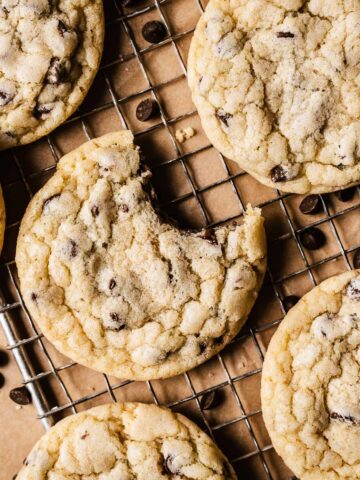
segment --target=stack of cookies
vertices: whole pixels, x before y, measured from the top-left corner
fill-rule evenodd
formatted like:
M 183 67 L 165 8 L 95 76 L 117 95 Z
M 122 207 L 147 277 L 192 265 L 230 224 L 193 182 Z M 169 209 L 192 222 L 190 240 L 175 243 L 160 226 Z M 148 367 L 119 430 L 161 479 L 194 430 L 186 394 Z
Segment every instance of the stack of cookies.
M 32 199 L 23 218 L 17 244 L 16 263 L 27 308 L 47 338 L 64 354 L 85 366 L 114 376 L 135 380 L 162 379 L 188 371 L 220 352 L 239 332 L 255 302 L 266 271 L 266 241 L 261 210 L 248 206 L 241 225 L 230 225 L 196 232 L 180 229 L 160 212 L 147 167 L 130 131 L 118 131 L 90 141 L 60 159 L 55 174 Z M 214 146 L 261 182 L 285 192 L 322 193 L 342 189 L 360 181 L 360 0 L 211 0 L 195 31 L 189 58 L 189 84 L 206 133 Z M 263 416 L 276 449 L 299 479 L 355 479 L 360 477 L 360 270 L 333 277 L 314 289 L 290 310 L 271 342 L 264 365 L 262 389 Z M 1 0 L 0 85 L 0 149 L 29 143 L 49 133 L 68 118 L 83 100 L 99 67 L 104 35 L 103 9 L 101 0 Z M 99 407 L 61 421 L 34 447 L 17 479 L 22 480 L 70 480 L 197 479 L 226 480 L 237 478 L 232 467 L 211 440 L 190 421 L 161 407 L 127 403 Z M 0 202 L 1 240 L 3 236 L 4 208 Z

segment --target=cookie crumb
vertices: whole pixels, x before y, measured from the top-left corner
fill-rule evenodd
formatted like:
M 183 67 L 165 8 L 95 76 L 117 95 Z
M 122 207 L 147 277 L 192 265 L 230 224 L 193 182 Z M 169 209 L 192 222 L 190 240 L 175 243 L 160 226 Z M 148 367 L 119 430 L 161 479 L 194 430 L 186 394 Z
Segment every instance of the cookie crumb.
M 178 142 L 181 144 L 183 143 L 194 136 L 196 133 L 195 129 L 192 128 L 192 127 L 188 127 L 183 129 L 178 129 L 175 134 L 175 136 Z

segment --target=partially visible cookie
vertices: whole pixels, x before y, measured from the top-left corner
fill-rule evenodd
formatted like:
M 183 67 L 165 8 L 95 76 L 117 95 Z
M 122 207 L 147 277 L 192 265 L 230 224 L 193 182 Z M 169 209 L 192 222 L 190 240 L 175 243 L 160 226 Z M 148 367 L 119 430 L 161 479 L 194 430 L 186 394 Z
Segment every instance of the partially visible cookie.
M 120 131 L 88 142 L 59 161 L 56 174 L 37 194 L 31 202 L 23 219 L 18 240 L 16 259 L 22 291 L 28 308 L 46 336 L 65 354 L 82 364 L 122 378 L 147 379 L 173 376 L 195 367 L 220 351 L 239 332 L 253 305 L 262 282 L 266 266 L 266 244 L 262 217 L 258 209 L 248 208 L 241 226 L 234 225 L 196 233 L 179 229 L 164 219 L 153 206 L 149 173 L 142 168 L 138 148 L 134 146 L 131 131 Z
M 360 1 L 313 0 L 210 0 L 194 34 L 189 57 L 189 84 L 206 133 L 214 146 L 265 185 L 289 192 L 302 193 L 324 193 L 344 188 L 360 180 L 360 50 L 358 46 L 360 31 Z
M 157 406 L 138 403 L 125 403 L 99 406 L 82 413 L 68 417 L 60 422 L 41 438 L 27 458 L 23 467 L 17 476 L 17 480 L 73 480 L 77 479 L 106 480 L 165 480 L 171 478 L 198 480 L 236 480 L 236 476 L 229 462 L 209 437 L 192 422 L 182 415 L 173 413 L 169 410 Z
M 288 313 L 272 339 L 266 355 L 262 377 L 262 406 L 265 422 L 275 448 L 287 464 L 301 480 L 337 480 L 344 479 L 355 480 L 360 478 L 360 276 L 360 269 L 327 279 L 303 297 Z
M 2 0 L 0 10 L 0 150 L 10 147 L 31 142 L 49 133 L 69 117 L 78 107 L 86 95 L 98 69 L 102 53 L 104 34 L 104 24 L 102 0 Z
M 0 184 L 0 253 L 1 251 L 3 246 L 5 230 L 6 220 L 6 214 L 4 201 L 2 189 Z

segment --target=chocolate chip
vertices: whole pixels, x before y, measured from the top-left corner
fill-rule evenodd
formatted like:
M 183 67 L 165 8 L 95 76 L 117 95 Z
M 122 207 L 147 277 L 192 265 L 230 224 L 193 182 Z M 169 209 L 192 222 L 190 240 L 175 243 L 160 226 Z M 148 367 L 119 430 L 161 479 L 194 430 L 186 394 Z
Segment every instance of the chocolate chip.
M 70 256 L 71 258 L 75 258 L 77 256 L 78 252 L 78 247 L 75 241 L 71 240 L 70 241 Z
M 293 33 L 289 32 L 278 32 L 277 35 L 278 38 L 293 38 L 296 36 Z
M 322 207 L 320 195 L 312 194 L 307 196 L 301 202 L 299 207 L 301 212 L 306 215 L 310 215 L 315 214 L 320 212 Z
M 350 415 L 344 415 L 336 412 L 332 412 L 330 415 L 330 418 L 333 419 L 338 420 L 341 422 L 347 423 L 351 423 L 353 425 L 358 425 L 360 424 L 360 420 Z
M 29 405 L 31 402 L 31 397 L 30 393 L 26 387 L 22 385 L 22 387 L 15 388 L 10 391 L 9 396 L 12 401 L 20 405 Z
M 31 300 L 35 302 L 36 301 L 38 297 L 35 293 L 31 293 L 31 297 L 30 295 Z
M 284 298 L 282 302 L 285 310 L 287 312 L 294 306 L 297 304 L 300 299 L 298 296 L 294 295 L 289 295 Z
M 337 191 L 335 194 L 338 199 L 342 202 L 346 202 L 350 201 L 354 198 L 356 191 L 356 187 L 351 187 L 344 190 Z
M 355 269 L 360 269 L 360 249 L 357 249 L 355 253 L 353 259 L 353 265 Z
M 274 183 L 283 182 L 287 180 L 287 175 L 285 169 L 280 165 L 276 165 L 271 171 L 271 179 Z
M 202 232 L 203 238 L 209 241 L 209 242 L 213 244 L 217 244 L 217 240 L 215 232 L 215 230 L 211 228 L 207 228 Z
M 300 234 L 300 240 L 303 246 L 307 249 L 311 250 L 315 250 L 320 248 L 325 244 L 326 240 L 326 238 L 324 234 L 320 229 L 313 227 L 311 227 L 304 231 Z
M 99 207 L 96 205 L 94 205 L 91 209 L 92 216 L 94 217 L 94 218 L 98 216 L 100 212 Z
M 0 350 L 0 367 L 2 367 L 6 366 L 9 362 L 9 356 L 7 352 L 3 350 Z
M 118 313 L 113 312 L 113 313 L 110 314 L 110 317 L 112 321 L 117 323 L 119 325 L 108 327 L 106 327 L 110 330 L 115 331 L 120 331 L 124 329 L 125 329 L 126 325 L 124 320 L 122 319 Z
M 229 120 L 234 116 L 231 114 L 226 112 L 222 109 L 219 109 L 216 111 L 216 115 L 219 120 L 227 127 L 229 126 Z
M 58 23 L 58 27 L 57 27 L 59 32 L 61 36 L 64 36 L 65 33 L 69 31 L 69 30 L 65 23 L 61 20 L 59 20 Z
M 199 342 L 199 344 L 200 354 L 204 353 L 207 348 L 207 343 L 206 343 L 203 341 Z
M 358 277 L 351 281 L 348 287 L 347 286 L 346 295 L 350 298 L 359 301 L 360 299 L 360 277 Z
M 175 458 L 171 455 L 168 455 L 165 459 L 163 464 L 166 474 L 171 475 L 179 475 L 180 473 L 180 471 L 175 468 L 172 463 L 174 459 Z
M 4 106 L 11 102 L 15 96 L 13 93 L 2 91 L 0 91 L 0 106 Z
M 56 198 L 60 197 L 60 194 L 57 194 L 53 195 L 44 201 L 43 206 L 43 208 L 49 204 L 53 200 Z
M 89 435 L 90 434 L 86 431 L 83 435 L 81 435 L 80 439 L 82 440 L 86 439 Z
M 156 44 L 161 42 L 167 35 L 167 31 L 165 26 L 162 22 L 158 21 L 152 21 L 145 23 L 145 24 L 142 29 L 142 34 L 145 40 L 149 42 L 149 43 Z
M 217 391 L 213 389 L 213 391 L 205 393 L 201 398 L 200 401 L 200 408 L 203 410 L 209 410 L 218 406 L 219 404 L 219 396 Z
M 53 59 L 52 57 L 50 64 L 46 77 L 46 82 L 49 84 L 53 84 L 57 85 L 66 81 L 68 75 L 68 71 L 65 64 L 58 57 L 54 57 Z
M 37 104 L 33 112 L 34 117 L 38 119 L 42 119 L 43 118 L 52 111 L 53 107 L 52 105 L 46 104 Z
M 137 107 L 136 112 L 136 116 L 138 120 L 144 122 L 149 120 L 158 113 L 158 106 L 156 102 L 150 99 L 146 99 L 146 100 L 141 101 Z
M 129 207 L 125 204 L 121 204 L 119 208 L 120 208 L 120 210 L 124 213 L 128 213 L 129 211 Z
M 109 289 L 112 290 L 116 287 L 117 284 L 115 280 L 113 279 L 111 279 L 109 283 Z
M 0 388 L 2 388 L 5 383 L 5 378 L 3 374 L 1 372 L 0 375 Z

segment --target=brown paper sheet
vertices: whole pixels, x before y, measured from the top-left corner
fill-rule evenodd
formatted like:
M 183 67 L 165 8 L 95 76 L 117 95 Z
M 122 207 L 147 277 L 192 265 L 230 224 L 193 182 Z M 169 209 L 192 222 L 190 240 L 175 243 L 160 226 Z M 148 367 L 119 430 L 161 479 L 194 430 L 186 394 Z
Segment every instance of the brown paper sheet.
M 101 70 L 78 115 L 44 139 L 25 147 L 3 153 L 0 165 L 0 180 L 3 185 L 8 215 L 6 237 L 0 276 L 2 289 L 9 304 L 18 302 L 14 256 L 19 223 L 31 195 L 37 191 L 53 173 L 56 163 L 51 147 L 59 158 L 88 139 L 87 135 L 96 136 L 122 128 L 125 124 L 136 133 L 136 142 L 141 146 L 154 173 L 153 182 L 165 210 L 187 227 L 200 227 L 205 224 L 200 202 L 210 222 L 215 224 L 230 218 L 241 220 L 241 204 L 261 205 L 265 216 L 269 247 L 269 266 L 273 282 L 267 277 L 258 302 L 239 338 L 226 348 L 222 354 L 186 375 L 163 381 L 129 383 L 113 378 L 108 379 L 113 391 L 111 395 L 103 376 L 78 365 L 72 367 L 70 361 L 55 350 L 46 339 L 30 342 L 24 348 L 32 360 L 34 374 L 49 372 L 39 383 L 44 390 L 50 408 L 56 408 L 55 420 L 75 411 L 67 406 L 75 401 L 77 412 L 112 400 L 153 402 L 155 397 L 161 405 L 169 405 L 196 421 L 202 428 L 210 427 L 215 440 L 234 464 L 240 478 L 266 479 L 268 468 L 273 479 L 287 479 L 291 474 L 271 447 L 260 411 L 260 379 L 263 356 L 270 339 L 283 315 L 280 299 L 289 294 L 301 295 L 311 289 L 314 283 L 347 269 L 351 263 L 354 250 L 360 245 L 359 214 L 360 199 L 358 191 L 352 201 L 341 203 L 334 194 L 323 196 L 328 210 L 306 218 L 298 209 L 301 196 L 278 196 L 277 192 L 261 185 L 230 161 L 224 162 L 206 138 L 191 100 L 184 71 L 192 33 L 205 2 L 189 0 L 136 1 L 138 14 L 132 9 L 126 10 L 127 18 L 121 16 L 118 0 L 105 0 L 107 15 L 106 46 Z M 0 427 L 2 432 L 6 431 L 8 440 L 0 446 L 1 480 L 11 478 L 20 465 L 23 453 L 42 433 L 40 422 L 29 418 L 29 410 L 17 412 L 1 397 Z M 292 233 L 317 221 L 327 240 L 323 248 L 313 252 L 301 251 Z M 141 26 L 150 19 L 160 19 L 165 18 L 173 37 L 159 46 L 151 47 L 141 38 Z M 166 124 L 158 118 L 143 124 L 136 119 L 135 110 L 140 100 L 155 96 L 161 104 Z M 35 334 L 23 309 L 19 306 L 10 311 L 11 324 L 16 328 L 19 340 L 29 338 Z M 201 412 L 196 400 L 205 390 L 218 387 L 221 403 L 212 410 Z M 176 129 L 193 126 L 197 134 L 181 145 L 173 141 Z M 52 373 L 47 353 L 51 358 L 57 374 Z M 192 193 L 190 178 L 197 191 L 197 199 Z M 0 394 L 7 396 L 8 384 Z

